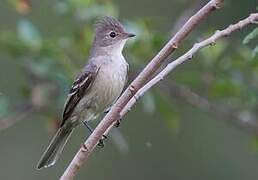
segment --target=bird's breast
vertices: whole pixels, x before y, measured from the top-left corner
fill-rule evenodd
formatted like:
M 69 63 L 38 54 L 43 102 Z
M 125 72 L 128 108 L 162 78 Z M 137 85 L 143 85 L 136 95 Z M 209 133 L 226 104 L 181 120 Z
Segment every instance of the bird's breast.
M 125 60 L 123 59 L 114 59 L 102 64 L 100 67 L 99 71 L 92 87 L 92 91 L 93 89 L 95 91 L 96 105 L 100 111 L 102 111 L 110 106 L 118 97 L 121 93 L 125 85 L 127 76 L 127 66 L 128 66 Z

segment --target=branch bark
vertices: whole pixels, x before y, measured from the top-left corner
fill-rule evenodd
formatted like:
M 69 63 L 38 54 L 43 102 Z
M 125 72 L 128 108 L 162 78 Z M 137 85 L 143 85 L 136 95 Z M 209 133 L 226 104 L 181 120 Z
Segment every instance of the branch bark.
M 246 26 L 250 24 L 258 24 L 258 13 L 253 13 L 255 14 L 250 14 L 249 17 L 248 17 L 243 20 L 242 20 L 235 24 L 231 25 L 225 29 L 220 31 L 220 30 L 216 31 L 212 36 L 206 39 L 201 42 L 194 44 L 194 45 L 190 50 L 180 57 L 167 65 L 163 70 L 140 89 L 128 103 L 122 111 L 121 114 L 122 116 L 128 112 L 140 97 L 152 87 L 162 80 L 172 71 L 179 65 L 186 62 L 187 61 L 192 59 L 194 54 L 196 53 L 203 48 L 208 46 L 210 45 L 214 45 L 217 40 L 223 37 L 228 36 L 235 31 L 239 30 Z
M 118 119 L 120 119 L 120 114 L 126 105 L 141 87 L 143 87 L 146 82 L 150 79 L 160 66 L 172 52 L 177 49 L 179 45 L 196 26 L 211 14 L 211 12 L 219 8 L 222 4 L 224 0 L 211 0 L 185 23 L 184 25 L 175 35 L 160 51 L 150 62 L 144 69 L 129 86 L 113 106 L 111 110 L 104 118 L 99 124 L 94 131 L 82 146 L 73 159 L 69 165 L 60 179 L 63 180 L 72 180 L 75 176 L 80 168 L 83 164 L 88 158 L 90 154 L 103 134 L 107 132 L 115 122 Z

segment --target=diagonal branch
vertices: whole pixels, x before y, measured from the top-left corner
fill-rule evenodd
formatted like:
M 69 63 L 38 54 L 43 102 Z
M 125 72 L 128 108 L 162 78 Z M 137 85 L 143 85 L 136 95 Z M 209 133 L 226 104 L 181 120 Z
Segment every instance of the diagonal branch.
M 112 125 L 116 120 L 120 118 L 120 113 L 126 105 L 130 100 L 136 93 L 154 74 L 160 66 L 166 59 L 169 55 L 177 49 L 179 45 L 195 27 L 211 14 L 211 12 L 219 8 L 222 4 L 224 0 L 211 0 L 185 23 L 184 25 L 175 35 L 160 51 L 150 62 L 144 69 L 129 86 L 117 101 L 114 105 L 109 113 L 107 114 L 94 131 L 82 146 L 75 156 L 66 170 L 60 179 L 65 180 L 69 180 L 73 179 L 80 168 L 87 159 L 99 140 L 102 136 Z
M 131 99 L 125 107 L 121 113 L 121 116 L 125 115 L 132 107 L 140 97 L 152 87 L 162 80 L 172 71 L 179 65 L 184 63 L 187 61 L 192 59 L 194 54 L 198 52 L 201 49 L 210 45 L 214 45 L 217 40 L 223 37 L 228 36 L 235 31 L 239 30 L 246 26 L 250 24 L 256 24 L 258 20 L 258 13 L 253 13 L 255 14 L 252 14 L 248 17 L 244 19 L 233 25 L 231 25 L 227 28 L 221 31 L 219 30 L 217 31 L 210 37 L 201 42 L 194 44 L 194 46 L 186 53 L 177 59 L 170 63 L 156 76 L 151 80 L 134 95 L 134 98 Z

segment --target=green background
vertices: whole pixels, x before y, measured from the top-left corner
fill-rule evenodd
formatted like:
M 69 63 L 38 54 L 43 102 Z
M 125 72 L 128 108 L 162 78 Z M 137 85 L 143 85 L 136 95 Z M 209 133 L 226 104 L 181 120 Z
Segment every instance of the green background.
M 89 134 L 85 128 L 79 127 L 70 139 L 60 160 L 55 166 L 39 171 L 35 169 L 37 162 L 54 132 L 53 126 L 61 118 L 62 105 L 74 77 L 86 61 L 93 34 L 93 25 L 97 16 L 108 14 L 118 16 L 130 31 L 135 32 L 138 36 L 126 46 L 124 53 L 131 66 L 130 81 L 174 33 L 174 24 L 187 8 L 191 14 L 208 1 L 174 0 L 161 0 L 157 1 L 151 0 L 103 1 L 83 0 L 51 1 L 33 1 L 30 11 L 24 14 L 17 11 L 18 1 L 12 0 L 0 0 L 0 114 L 2 118 L 8 117 L 16 111 L 18 107 L 31 102 L 34 90 L 41 97 L 39 106 L 34 112 L 11 127 L 0 131 L 0 179 L 13 180 L 22 179 L 58 179 L 65 169 L 82 143 Z M 109 138 L 104 149 L 96 148 L 90 159 L 79 172 L 77 179 L 129 179 L 145 179 L 154 180 L 158 179 L 193 180 L 249 180 L 258 179 L 258 156 L 256 142 L 256 136 L 248 133 L 242 129 L 234 127 L 234 123 L 225 123 L 223 117 L 219 118 L 210 113 L 189 104 L 185 101 L 168 97 L 157 87 L 139 101 L 130 113 L 125 117 L 118 131 L 122 132 L 116 136 L 117 130 L 113 132 L 118 144 L 114 143 L 113 138 Z M 190 62 L 181 66 L 170 75 L 165 83 L 175 82 L 191 89 L 221 107 L 232 105 L 236 111 L 231 113 L 246 112 L 252 114 L 256 118 L 258 100 L 257 89 L 258 69 L 257 56 L 251 54 L 257 43 L 257 38 L 247 45 L 241 43 L 245 37 L 255 26 L 250 26 L 217 43 L 217 45 L 203 50 Z M 257 1 L 253 0 L 244 1 L 238 0 L 230 0 L 225 2 L 222 8 L 215 12 L 199 25 L 173 56 L 174 59 L 191 47 L 193 43 L 211 35 L 217 29 L 222 29 L 256 11 Z M 30 66 L 37 77 L 34 81 L 28 70 Z M 48 94 L 54 84 L 54 94 Z M 38 86 L 37 90 L 33 89 L 33 85 Z

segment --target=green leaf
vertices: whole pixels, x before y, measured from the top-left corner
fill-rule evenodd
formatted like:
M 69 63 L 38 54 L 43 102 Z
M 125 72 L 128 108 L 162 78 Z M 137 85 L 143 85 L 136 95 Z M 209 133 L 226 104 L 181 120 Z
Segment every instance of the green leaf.
M 24 19 L 23 19 L 19 21 L 17 25 L 17 34 L 19 39 L 24 43 L 31 48 L 36 50 L 41 48 L 42 43 L 42 39 L 40 33 L 36 27 L 28 20 Z
M 247 44 L 252 40 L 258 36 L 258 28 L 256 28 L 246 36 L 243 41 L 243 44 Z

